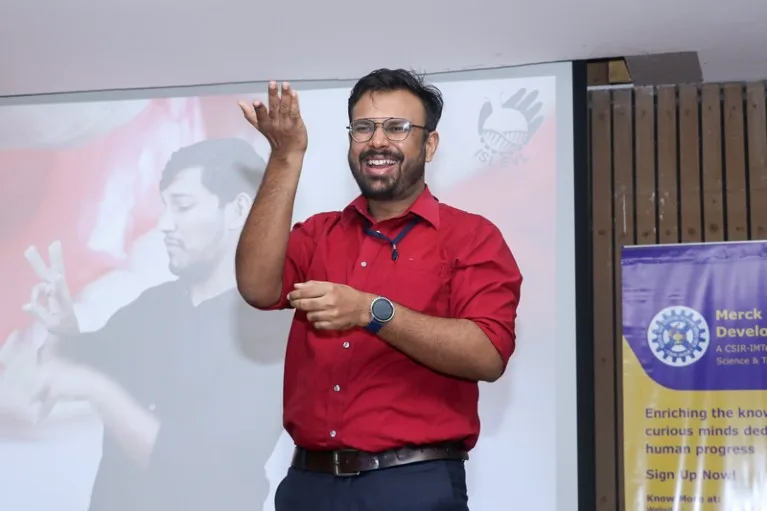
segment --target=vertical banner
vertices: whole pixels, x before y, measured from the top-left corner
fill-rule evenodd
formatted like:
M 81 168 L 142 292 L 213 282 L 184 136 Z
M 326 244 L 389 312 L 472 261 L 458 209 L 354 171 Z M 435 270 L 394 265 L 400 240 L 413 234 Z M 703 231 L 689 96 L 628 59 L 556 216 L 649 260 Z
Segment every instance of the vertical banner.
M 622 253 L 623 341 L 623 432 L 626 510 L 767 511 L 767 241 L 634 247 L 625 248 Z

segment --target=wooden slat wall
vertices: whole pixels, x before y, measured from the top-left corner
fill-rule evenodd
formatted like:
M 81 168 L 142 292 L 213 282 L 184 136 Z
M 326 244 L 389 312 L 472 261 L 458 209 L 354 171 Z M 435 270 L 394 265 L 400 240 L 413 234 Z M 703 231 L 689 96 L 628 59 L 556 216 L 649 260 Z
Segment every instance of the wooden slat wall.
M 620 250 L 624 245 L 759 239 L 767 239 L 767 126 L 765 82 L 594 90 L 590 92 L 590 143 L 592 172 L 595 371 L 597 511 L 623 510 L 623 470 L 621 402 L 621 311 Z

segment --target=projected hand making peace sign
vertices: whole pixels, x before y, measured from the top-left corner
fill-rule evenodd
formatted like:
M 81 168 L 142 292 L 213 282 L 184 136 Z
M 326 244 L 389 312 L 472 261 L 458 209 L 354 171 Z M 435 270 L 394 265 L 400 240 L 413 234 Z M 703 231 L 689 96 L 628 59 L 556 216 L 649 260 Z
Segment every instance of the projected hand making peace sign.
M 25 257 L 42 281 L 33 287 L 30 302 L 23 306 L 23 310 L 33 315 L 52 333 L 58 335 L 75 334 L 79 332 L 79 324 L 73 306 L 73 301 L 66 281 L 62 250 L 60 241 L 55 241 L 48 246 L 49 265 L 45 263 L 36 246 L 30 246 L 24 253 Z

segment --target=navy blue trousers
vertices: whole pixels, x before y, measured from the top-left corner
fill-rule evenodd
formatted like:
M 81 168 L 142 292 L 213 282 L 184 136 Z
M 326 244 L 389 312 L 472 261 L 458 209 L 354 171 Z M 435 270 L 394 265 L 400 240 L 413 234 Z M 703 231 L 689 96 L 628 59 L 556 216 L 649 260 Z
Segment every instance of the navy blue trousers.
M 275 497 L 275 511 L 469 511 L 464 462 L 451 460 L 423 462 L 366 472 L 356 476 L 342 477 L 327 474 L 304 471 L 291 468 L 276 490 Z

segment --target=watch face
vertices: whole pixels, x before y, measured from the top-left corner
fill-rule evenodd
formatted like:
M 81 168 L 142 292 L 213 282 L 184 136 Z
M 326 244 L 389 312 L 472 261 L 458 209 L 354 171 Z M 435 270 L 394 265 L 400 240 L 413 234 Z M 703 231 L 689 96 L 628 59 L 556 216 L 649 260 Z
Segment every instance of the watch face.
M 393 307 L 391 303 L 387 300 L 382 298 L 378 298 L 373 302 L 372 309 L 372 313 L 375 318 L 379 321 L 386 321 L 390 320 L 393 315 Z

